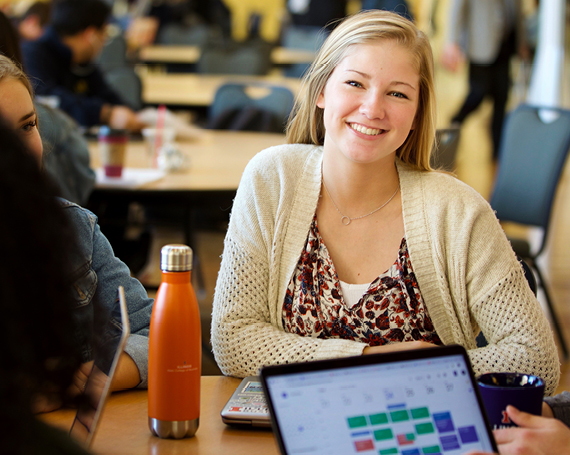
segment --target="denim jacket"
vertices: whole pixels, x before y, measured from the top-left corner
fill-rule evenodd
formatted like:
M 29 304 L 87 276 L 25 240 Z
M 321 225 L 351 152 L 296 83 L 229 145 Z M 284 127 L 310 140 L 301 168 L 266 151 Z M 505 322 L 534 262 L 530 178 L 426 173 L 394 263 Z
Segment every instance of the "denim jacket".
M 69 218 L 77 236 L 77 248 L 73 250 L 72 260 L 74 295 L 77 305 L 75 316 L 78 322 L 76 336 L 82 348 L 83 361 L 92 360 L 92 347 L 91 338 L 98 308 L 102 307 L 110 314 L 112 326 L 120 327 L 120 314 L 117 301 L 117 286 L 124 286 L 131 330 L 125 351 L 133 359 L 139 370 L 141 381 L 138 387 L 143 388 L 147 387 L 148 365 L 148 337 L 153 300 L 149 298 L 146 291 L 139 281 L 131 277 L 128 267 L 114 255 L 111 245 L 100 230 L 96 216 L 91 212 L 67 200 L 59 199 L 64 211 Z
M 59 186 L 61 196 L 66 199 L 79 204 L 86 203 L 94 187 L 96 178 L 94 170 L 90 168 L 90 158 L 88 145 L 79 128 L 73 119 L 60 110 L 49 107 L 36 101 L 35 106 L 38 118 L 38 124 L 43 145 L 43 167 Z

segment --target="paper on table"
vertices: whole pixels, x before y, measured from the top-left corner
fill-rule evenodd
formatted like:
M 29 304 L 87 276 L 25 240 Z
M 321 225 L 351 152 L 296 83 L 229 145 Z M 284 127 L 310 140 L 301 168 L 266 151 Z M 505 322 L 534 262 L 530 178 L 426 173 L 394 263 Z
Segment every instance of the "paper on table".
M 113 178 L 105 176 L 104 169 L 100 168 L 96 168 L 96 188 L 118 188 L 133 189 L 162 178 L 167 174 L 163 171 L 158 169 L 130 168 L 123 168 L 122 178 Z

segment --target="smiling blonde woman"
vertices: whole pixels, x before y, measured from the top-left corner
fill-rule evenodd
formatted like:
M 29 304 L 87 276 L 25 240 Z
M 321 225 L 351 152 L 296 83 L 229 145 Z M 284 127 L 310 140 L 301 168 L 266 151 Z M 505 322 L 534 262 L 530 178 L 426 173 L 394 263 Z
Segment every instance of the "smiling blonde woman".
M 475 372 L 519 371 L 543 376 L 550 394 L 558 384 L 559 366 L 555 345 L 546 319 L 490 206 L 478 193 L 450 175 L 431 170 L 429 160 L 435 133 L 435 111 L 432 52 L 427 37 L 410 22 L 395 14 L 380 11 L 367 11 L 345 19 L 328 37 L 308 73 L 288 127 L 288 144 L 261 151 L 246 167 L 234 204 L 215 293 L 212 324 L 212 343 L 218 364 L 226 375 L 243 376 L 255 374 L 262 365 L 348 356 L 455 343 L 467 347 Z M 482 330 L 489 345 L 477 349 L 475 338 Z

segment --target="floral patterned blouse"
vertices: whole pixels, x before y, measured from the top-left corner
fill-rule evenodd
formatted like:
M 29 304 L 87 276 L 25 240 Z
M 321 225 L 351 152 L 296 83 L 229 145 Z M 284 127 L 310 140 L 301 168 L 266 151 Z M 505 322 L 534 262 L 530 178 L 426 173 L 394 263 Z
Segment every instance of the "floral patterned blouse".
M 398 342 L 420 340 L 442 345 L 423 301 L 410 261 L 405 237 L 401 242 L 398 258 L 388 271 L 376 278 L 369 286 L 367 291 L 353 307 L 346 305 L 342 295 L 340 283 L 327 249 L 319 233 L 315 214 L 306 244 L 286 293 L 282 316 L 284 329 L 295 334 L 320 338 L 339 338 L 359 341 L 374 346 Z

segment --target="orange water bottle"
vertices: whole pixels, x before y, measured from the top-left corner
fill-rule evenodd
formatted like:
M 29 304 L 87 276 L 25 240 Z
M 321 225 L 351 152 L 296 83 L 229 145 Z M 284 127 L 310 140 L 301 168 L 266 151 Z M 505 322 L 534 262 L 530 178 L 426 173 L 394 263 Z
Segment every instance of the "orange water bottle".
M 193 436 L 198 429 L 200 406 L 201 354 L 201 329 L 198 303 L 191 282 L 192 258 L 192 249 L 185 245 L 165 245 L 161 251 L 161 260 L 162 280 L 157 294 L 152 313 L 149 338 L 148 397 L 149 426 L 152 433 L 161 438 L 181 438 Z

